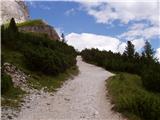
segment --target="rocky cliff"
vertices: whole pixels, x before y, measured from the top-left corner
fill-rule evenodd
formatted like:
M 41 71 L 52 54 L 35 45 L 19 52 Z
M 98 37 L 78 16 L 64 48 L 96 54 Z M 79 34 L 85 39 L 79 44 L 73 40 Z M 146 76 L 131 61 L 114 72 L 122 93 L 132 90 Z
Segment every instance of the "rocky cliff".
M 42 20 L 29 20 L 31 21 L 27 21 L 27 22 L 23 24 L 22 22 L 22 26 L 20 23 L 19 30 L 19 31 L 26 32 L 31 32 L 40 33 L 48 35 L 49 38 L 53 40 L 60 40 L 60 38 L 56 31 L 55 31 L 54 27 L 51 26 L 46 23 Z
M 41 20 L 29 20 L 29 14 L 28 9 L 24 1 L 20 0 L 2 0 L 0 1 L 1 5 L 1 17 L 2 15 L 1 20 L 1 24 L 4 23 L 5 23 L 9 22 L 12 17 L 15 19 L 16 23 L 18 23 L 20 24 L 19 29 L 21 31 L 29 32 L 33 32 L 47 34 L 49 38 L 55 40 L 59 40 L 60 38 L 54 28 L 43 21 Z
M 26 5 L 24 1 L 20 0 L 2 0 L 0 1 L 1 5 L 1 12 L 0 10 L 1 14 L 1 23 L 4 23 L 9 22 L 12 17 L 14 17 L 16 21 L 17 22 L 21 22 L 25 21 L 29 19 L 29 13 Z

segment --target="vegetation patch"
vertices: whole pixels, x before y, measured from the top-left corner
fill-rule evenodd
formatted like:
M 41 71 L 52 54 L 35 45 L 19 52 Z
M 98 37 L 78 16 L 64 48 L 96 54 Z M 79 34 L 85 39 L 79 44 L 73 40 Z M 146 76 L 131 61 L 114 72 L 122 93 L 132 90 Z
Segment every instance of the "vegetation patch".
M 160 114 L 159 116 L 160 110 L 160 94 L 158 93 L 153 93 L 146 90 L 145 89 L 143 86 L 141 79 L 138 75 L 136 75 L 125 73 L 120 73 L 108 79 L 106 84 L 109 92 L 109 94 L 113 103 L 115 104 L 114 109 L 122 113 L 126 116 L 131 120 L 160 120 Z
M 19 105 L 19 101 L 20 103 L 21 99 L 25 93 L 25 92 L 20 89 L 21 88 L 15 87 L 14 88 L 13 83 L 11 77 L 5 73 L 2 73 L 1 82 L 2 87 L 1 88 L 2 98 L 3 98 L 1 102 L 2 106 L 18 107 Z
M 81 52 L 81 54 L 83 58 L 85 61 L 90 63 L 95 64 L 109 70 L 117 72 L 126 72 L 134 74 L 137 74 L 142 77 L 141 78 L 143 82 L 143 86 L 148 90 L 154 92 L 160 92 L 160 64 L 154 56 L 154 51 L 151 46 L 151 45 L 147 40 L 145 43 L 142 53 L 135 52 L 134 45 L 130 42 L 132 41 L 128 41 L 127 44 L 126 48 L 123 54 L 118 53 L 114 53 L 110 51 L 101 51 L 97 49 L 86 49 Z
M 24 22 L 18 23 L 17 24 L 18 27 L 31 26 L 37 26 L 44 25 L 44 23 L 41 19 L 37 19 L 35 20 L 29 20 Z

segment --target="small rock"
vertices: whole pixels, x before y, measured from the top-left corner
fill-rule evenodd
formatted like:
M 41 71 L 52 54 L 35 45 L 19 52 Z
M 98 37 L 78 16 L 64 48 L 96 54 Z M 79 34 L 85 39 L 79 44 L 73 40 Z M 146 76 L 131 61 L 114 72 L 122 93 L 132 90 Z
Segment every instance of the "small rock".
M 30 106 L 27 106 L 27 108 L 30 108 Z
M 12 116 L 11 117 L 9 114 L 8 119 L 13 119 Z
M 71 100 L 67 98 L 63 98 L 65 99 L 64 100 L 69 101 Z
M 47 103 L 47 105 L 50 105 L 50 103 Z

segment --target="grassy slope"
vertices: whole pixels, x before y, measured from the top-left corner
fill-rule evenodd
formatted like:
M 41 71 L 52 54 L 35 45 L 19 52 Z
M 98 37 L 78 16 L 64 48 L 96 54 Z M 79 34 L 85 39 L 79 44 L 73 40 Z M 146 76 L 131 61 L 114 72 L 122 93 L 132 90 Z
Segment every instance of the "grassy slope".
M 40 19 L 36 19 L 34 20 L 29 20 L 24 22 L 18 23 L 17 22 L 17 27 L 31 26 L 35 26 L 44 25 L 44 22 Z M 9 23 L 6 23 L 4 25 L 6 29 L 9 25 Z
M 20 23 L 17 24 L 18 27 L 27 26 L 35 26 L 44 25 L 44 23 L 41 19 L 38 19 L 34 20 L 30 20 Z
M 107 80 L 107 87 L 109 91 L 110 96 L 112 101 L 115 105 L 114 109 L 122 113 L 126 116 L 131 120 L 160 120 L 160 94 L 153 93 L 149 92 L 143 88 L 142 84 L 141 79 L 139 76 L 131 74 L 125 73 L 121 73 L 114 76 L 112 77 Z
M 51 91 L 55 91 L 58 88 L 63 84 L 63 82 L 69 78 L 73 77 L 74 75 L 78 74 L 78 68 L 75 66 L 69 69 L 64 73 L 62 73 L 57 76 L 49 76 L 45 75 L 42 73 L 34 72 L 27 69 L 26 68 L 26 67 L 23 60 L 24 60 L 23 55 L 19 52 L 7 49 L 2 46 L 2 53 L 5 61 L 10 63 L 16 66 L 27 74 L 29 74 L 31 76 L 28 80 L 27 84 L 32 88 L 40 89 L 45 87 L 45 90 L 51 92 Z M 2 97 L 6 99 L 2 100 L 2 105 L 5 105 L 13 107 L 17 107 L 19 104 L 19 103 L 25 92 L 23 91 L 19 88 L 13 88 L 10 90 L 4 95 Z

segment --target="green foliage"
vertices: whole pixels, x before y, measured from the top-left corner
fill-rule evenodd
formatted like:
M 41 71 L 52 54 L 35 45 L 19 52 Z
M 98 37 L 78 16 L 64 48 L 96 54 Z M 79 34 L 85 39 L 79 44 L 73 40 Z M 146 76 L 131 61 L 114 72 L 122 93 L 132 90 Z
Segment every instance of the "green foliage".
M 123 55 L 119 54 L 121 53 L 114 53 L 110 51 L 106 52 L 108 51 L 99 51 L 98 49 L 94 49 L 88 50 L 90 49 L 86 49 L 82 51 L 81 54 L 83 58 L 86 62 L 93 63 L 99 66 L 103 67 L 108 70 L 117 71 L 124 71 L 132 73 L 136 73 L 140 71 L 139 70 L 137 67 L 139 62 L 139 60 L 135 59 L 129 59 L 127 56 Z
M 34 20 L 30 20 L 20 23 L 17 24 L 18 27 L 27 26 L 35 26 L 44 25 L 44 23 L 41 19 L 38 19 Z
M 27 68 L 34 71 L 38 71 L 47 74 L 57 75 L 62 72 L 63 72 L 67 69 L 75 65 L 76 63 L 76 52 L 74 48 L 70 46 L 69 46 L 65 43 L 63 43 L 59 41 L 54 41 L 49 39 L 44 36 L 36 35 L 38 34 L 27 33 L 23 33 L 19 32 L 17 35 L 17 33 L 13 33 L 8 35 L 9 31 L 12 31 L 11 27 L 9 27 L 3 30 L 4 36 L 2 40 L 2 46 L 4 46 L 4 47 L 15 51 L 15 50 L 23 54 L 24 55 L 24 59 Z M 34 21 L 33 23 L 36 22 L 38 21 Z
M 18 32 L 18 28 L 17 28 L 14 18 L 12 18 L 9 25 L 9 30 L 12 32 Z
M 132 59 L 134 56 L 135 52 L 134 45 L 130 42 L 132 41 L 127 41 L 127 46 L 125 51 L 124 52 L 125 56 L 126 54 L 128 58 Z
M 141 75 L 142 77 L 143 85 L 149 90 L 155 92 L 160 92 L 160 64 L 153 64 L 146 66 L 146 68 L 145 66 Z
M 64 60 L 65 56 L 64 54 L 61 54 L 56 51 L 53 51 L 53 50 L 42 47 L 37 47 L 36 49 L 34 48 L 27 49 L 24 53 L 25 59 L 26 57 L 26 62 L 31 69 L 33 70 L 42 71 L 44 73 L 49 74 L 56 75 L 61 72 L 64 72 L 67 68 L 68 66 L 69 68 L 69 63 L 68 63 Z
M 5 73 L 3 72 L 2 71 L 1 78 L 1 89 L 2 95 L 6 93 L 8 91 L 13 87 L 13 83 L 11 77 Z
M 145 90 L 143 87 L 140 77 L 136 75 L 121 73 L 107 80 L 107 87 L 112 98 L 113 103 L 115 103 L 115 109 L 118 111 L 123 113 L 131 119 L 136 120 L 140 117 L 141 119 L 146 120 L 159 120 L 160 118 L 159 114 L 160 112 L 160 95 L 158 94 L 154 94 Z M 123 75 L 123 80 L 121 80 L 121 76 Z M 137 116 L 135 119 L 135 115 Z
M 144 49 L 144 53 L 147 59 L 149 60 L 153 60 L 154 52 L 154 51 L 151 46 L 151 45 L 147 40 L 145 43 Z

